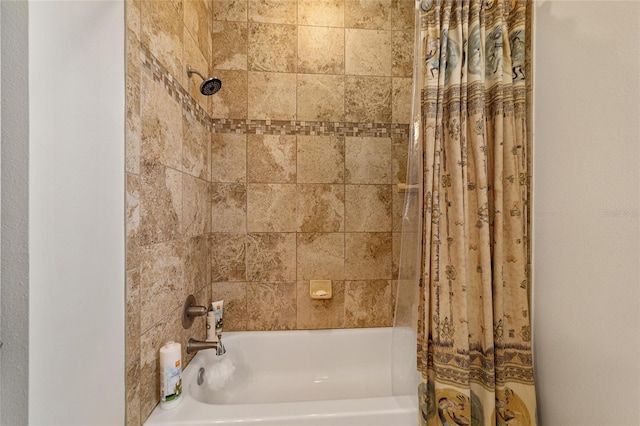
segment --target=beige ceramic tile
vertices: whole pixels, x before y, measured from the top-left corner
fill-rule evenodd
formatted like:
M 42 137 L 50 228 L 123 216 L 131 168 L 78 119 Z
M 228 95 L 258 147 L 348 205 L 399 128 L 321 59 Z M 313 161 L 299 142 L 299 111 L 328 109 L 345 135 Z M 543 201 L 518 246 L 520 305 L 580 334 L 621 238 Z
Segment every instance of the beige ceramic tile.
M 392 204 L 393 202 L 392 211 L 392 230 L 395 232 L 402 232 L 403 219 L 402 221 L 405 196 L 406 192 L 401 192 L 397 191 L 397 186 L 393 184 L 392 189 Z
M 297 60 L 298 68 L 298 73 L 331 74 L 344 74 L 344 52 L 345 34 L 343 28 L 298 26 L 298 56 Z
M 412 87 L 412 78 L 393 78 L 392 84 L 393 88 L 392 101 L 392 119 L 394 123 L 411 123 L 411 117 Z
M 182 128 L 183 134 L 182 159 L 182 165 L 183 171 L 201 179 L 209 180 L 209 160 L 210 132 L 190 114 L 183 114 Z
M 213 21 L 234 21 L 247 22 L 248 0 L 213 0 L 212 6 L 213 14 Z
M 297 177 L 298 183 L 344 183 L 345 144 L 344 137 L 326 136 L 297 136 Z
M 393 317 L 392 290 L 390 281 L 386 280 L 377 280 L 373 281 L 347 281 L 345 284 L 345 327 L 387 327 L 393 325 Z
M 141 257 L 140 288 L 140 313 L 141 331 L 144 333 L 161 320 L 168 314 L 183 303 L 183 278 L 184 264 L 183 257 L 185 253 L 183 240 L 174 240 L 169 242 L 156 244 L 144 247 Z
M 140 226 L 140 180 L 138 176 L 127 172 L 126 177 L 126 270 L 139 267 Z
M 188 0 L 184 2 L 184 24 L 197 44 L 205 59 L 209 64 L 211 59 L 211 12 L 207 4 L 208 0 Z
M 393 184 L 406 182 L 407 176 L 408 153 L 409 139 L 408 137 L 404 138 L 392 138 L 392 182 Z
M 296 276 L 296 233 L 255 233 L 247 235 L 247 281 L 260 282 L 271 282 L 294 281 Z
M 414 36 L 412 31 L 392 31 L 392 75 L 396 77 L 411 77 L 413 72 L 413 38 Z
M 296 74 L 280 73 L 249 72 L 248 119 L 294 120 L 296 117 Z
M 223 70 L 214 70 L 211 75 L 220 79 L 222 83 L 221 89 L 216 94 L 211 96 L 211 118 L 236 118 L 241 119 L 247 117 L 247 71 Z
M 232 134 L 216 133 L 211 135 L 211 180 L 214 182 L 244 182 L 246 179 L 246 134 Z
M 207 236 L 203 235 L 185 239 L 184 244 L 185 248 L 184 253 L 184 287 L 183 298 L 185 298 L 190 294 L 196 294 L 200 292 L 206 287 L 210 285 L 210 269 Z
M 298 74 L 297 79 L 297 120 L 322 121 L 344 121 L 344 76 L 340 75 Z
M 278 330 L 295 329 L 296 325 L 296 285 L 294 281 L 290 283 L 251 283 L 247 285 L 247 330 Z
M 133 365 L 129 366 L 126 371 L 126 378 L 125 389 L 126 401 L 125 426 L 142 426 L 141 417 L 141 408 L 140 389 L 141 385 L 140 380 L 140 367 L 139 356 L 137 362 Z
M 126 27 L 128 31 L 131 31 L 137 40 L 140 40 L 141 12 L 141 0 L 125 0 L 125 15 Z
M 163 0 L 142 0 L 141 35 L 141 41 L 143 45 L 149 48 L 151 52 L 169 72 L 172 75 L 184 86 L 186 79 L 185 68 L 182 61 L 183 55 L 183 18 L 177 11 L 172 2 Z
M 161 83 L 154 81 L 148 73 L 143 72 L 141 80 L 141 121 L 142 127 L 141 150 L 140 155 L 146 158 L 173 168 L 181 171 L 182 161 L 182 111 L 180 106 L 164 89 Z
M 341 233 L 299 233 L 297 236 L 297 280 L 324 279 L 340 280 L 344 279 L 345 234 Z
M 346 74 L 351 75 L 363 75 L 390 76 L 392 67 L 391 31 L 378 30 L 347 29 L 345 32 L 345 66 Z
M 391 13 L 392 30 L 413 30 L 415 25 L 415 7 L 414 2 L 403 0 L 392 0 Z
M 297 17 L 296 16 L 296 0 L 249 0 L 249 4 L 248 17 L 249 21 L 265 23 L 290 24 L 295 25 Z
M 196 42 L 185 26 L 183 39 L 184 43 L 184 52 L 183 56 L 185 68 L 182 70 L 186 83 L 185 87 L 188 91 L 190 95 L 203 110 L 208 111 L 210 107 L 211 97 L 203 95 L 199 90 L 203 82 L 202 78 L 196 74 L 189 75 L 187 71 L 188 68 L 194 69 L 201 73 L 205 78 L 209 78 L 210 71 L 209 67 L 210 61 L 206 59 Z
M 246 293 L 247 284 L 243 282 L 234 282 L 232 283 L 222 282 L 212 284 L 212 295 L 213 301 L 224 300 L 223 313 L 223 331 L 245 331 L 247 328 L 247 291 Z
M 183 173 L 183 236 L 197 236 L 209 232 L 211 221 L 211 209 L 210 184 L 204 180 L 198 179 Z
M 153 162 L 143 159 L 141 163 L 140 198 L 140 245 L 144 245 L 157 242 L 170 240 L 181 236 L 182 232 L 182 173 Z
M 247 23 L 241 22 L 236 22 L 214 21 L 212 24 L 212 42 L 214 47 L 212 51 L 212 69 L 243 70 L 247 70 L 247 36 Z
M 309 281 L 297 281 L 297 329 L 319 329 L 340 328 L 344 327 L 344 281 L 332 281 L 332 298 L 323 300 L 315 299 L 311 299 L 309 291 Z
M 248 29 L 248 68 L 252 71 L 283 72 L 296 72 L 296 57 L 297 47 L 296 26 L 289 25 L 250 23 Z
M 246 253 L 245 246 L 246 234 L 238 234 L 214 233 L 210 235 L 210 244 L 211 278 L 212 282 L 225 282 L 246 281 Z
M 392 82 L 390 77 L 347 76 L 345 88 L 345 119 L 349 122 L 367 122 L 390 123 L 392 118 L 391 103 Z
M 140 273 L 139 269 L 135 269 L 126 272 L 126 323 L 125 362 L 127 369 L 137 364 L 139 368 L 140 341 L 140 334 L 141 330 L 140 325 Z
M 390 29 L 391 25 L 391 0 L 345 0 L 345 27 L 350 28 L 383 29 Z
M 297 231 L 306 233 L 329 232 L 344 232 L 344 185 L 318 184 L 298 184 L 297 211 Z
M 228 183 L 215 183 L 211 185 L 212 201 L 212 217 L 211 232 L 224 232 L 241 233 L 246 231 L 247 191 L 246 185 L 242 184 Z
M 247 193 L 247 228 L 249 232 L 295 232 L 296 228 L 296 184 L 248 184 Z
M 359 280 L 380 279 L 391 279 L 392 248 L 391 233 L 346 233 L 345 238 L 345 274 L 347 279 Z
M 344 0 L 298 0 L 298 25 L 305 25 L 331 27 L 344 27 Z
M 402 241 L 402 233 L 398 232 L 394 232 L 392 235 L 392 278 L 397 281 L 399 274 L 400 260 Z
M 391 185 L 346 185 L 345 192 L 345 230 L 348 232 L 390 232 L 392 229 L 392 219 L 391 214 L 392 210 L 391 189 Z
M 387 184 L 391 183 L 391 141 L 389 138 L 367 137 L 347 137 L 345 147 L 345 177 L 346 183 L 379 184 Z
M 126 85 L 126 117 L 125 140 L 126 151 L 125 158 L 125 171 L 138 174 L 139 172 L 142 127 L 141 123 L 140 88 L 140 44 L 131 30 L 127 31 L 127 52 L 126 75 L 125 79 Z
M 291 135 L 254 135 L 252 134 L 247 136 L 247 179 L 249 182 L 270 183 L 295 183 L 296 179 L 296 137 Z

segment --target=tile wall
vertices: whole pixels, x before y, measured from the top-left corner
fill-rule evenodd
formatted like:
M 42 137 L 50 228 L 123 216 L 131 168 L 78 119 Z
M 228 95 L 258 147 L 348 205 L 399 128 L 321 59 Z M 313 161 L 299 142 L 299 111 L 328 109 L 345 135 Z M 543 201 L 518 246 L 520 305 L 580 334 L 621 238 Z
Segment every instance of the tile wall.
M 127 0 L 127 144 L 126 148 L 127 214 L 127 425 L 141 425 L 158 402 L 157 350 L 165 341 L 204 337 L 204 319 L 185 331 L 180 324 L 180 310 L 185 296 L 194 293 L 201 304 L 225 299 L 225 330 L 263 330 L 384 326 L 392 324 L 399 245 L 401 198 L 393 184 L 404 180 L 410 106 L 413 23 L 413 2 L 409 0 Z M 223 89 L 211 98 L 198 94 L 199 77 L 187 78 L 186 65 L 223 80 Z M 308 296 L 309 279 L 332 279 L 335 297 L 328 301 L 312 301 Z

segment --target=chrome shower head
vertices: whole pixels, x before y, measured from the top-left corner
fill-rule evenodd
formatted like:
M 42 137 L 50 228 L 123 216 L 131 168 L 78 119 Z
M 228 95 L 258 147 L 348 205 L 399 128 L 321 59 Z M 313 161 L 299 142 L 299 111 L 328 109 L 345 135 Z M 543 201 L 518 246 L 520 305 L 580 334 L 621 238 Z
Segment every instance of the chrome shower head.
M 189 78 L 193 74 L 197 74 L 203 81 L 200 87 L 200 91 L 203 95 L 208 96 L 212 95 L 216 93 L 221 89 L 222 83 L 220 79 L 216 78 L 210 78 L 206 79 L 201 73 L 194 69 L 187 67 L 187 71 Z

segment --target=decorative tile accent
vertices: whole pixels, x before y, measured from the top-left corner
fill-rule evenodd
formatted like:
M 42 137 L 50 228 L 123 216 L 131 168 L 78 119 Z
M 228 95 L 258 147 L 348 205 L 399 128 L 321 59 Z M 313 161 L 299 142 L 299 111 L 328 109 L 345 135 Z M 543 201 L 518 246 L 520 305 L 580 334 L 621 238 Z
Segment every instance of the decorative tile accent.
M 391 279 L 392 248 L 391 233 L 347 233 L 345 236 L 345 274 L 347 279 Z
M 344 232 L 344 214 L 345 206 L 344 185 L 316 184 L 298 184 L 297 211 L 297 231 L 307 233 L 330 232 Z
M 344 74 L 344 57 L 345 35 L 344 30 L 340 28 L 299 26 L 298 29 L 298 67 L 297 72 L 302 73 L 329 74 Z
M 212 42 L 215 48 L 212 53 L 212 66 L 215 69 L 242 70 L 247 70 L 247 50 L 248 42 L 247 23 L 241 22 L 236 22 L 214 21 L 212 25 Z
M 319 329 L 340 328 L 344 328 L 344 281 L 332 281 L 332 298 L 324 300 L 311 299 L 309 292 L 309 281 L 297 281 L 297 329 Z
M 345 234 L 341 233 L 297 233 L 297 280 L 323 279 L 340 280 L 344 279 L 345 269 Z
M 212 233 L 209 239 L 211 270 L 211 282 L 223 282 L 246 281 L 246 265 L 245 234 L 240 234 Z
M 277 135 L 248 135 L 247 140 L 247 178 L 249 182 L 270 183 L 295 183 L 296 179 L 296 140 L 295 136 Z
M 345 0 L 345 27 L 350 28 L 383 29 L 390 29 L 391 25 L 391 0 Z
M 247 280 L 255 282 L 271 282 L 294 281 L 296 274 L 296 240 L 295 233 L 256 233 L 247 235 Z
M 247 193 L 247 228 L 249 232 L 295 232 L 296 226 L 296 184 L 248 184 Z
M 296 37 L 297 27 L 293 25 L 284 25 L 270 24 L 250 23 L 248 29 L 248 66 L 250 71 L 283 72 L 291 73 L 296 71 L 296 60 L 297 44 Z
M 391 139 L 387 138 L 376 138 L 366 137 L 362 138 L 346 137 L 345 160 L 345 183 L 375 184 L 391 184 Z
M 345 192 L 345 228 L 346 232 L 390 232 L 392 229 L 392 219 L 391 214 L 392 210 L 391 189 L 391 185 L 346 185 Z
M 390 31 L 352 29 L 345 29 L 345 66 L 346 74 L 351 75 L 364 75 L 387 76 L 391 76 L 392 62 L 391 36 Z M 368 2 L 373 0 L 363 0 Z
M 298 0 L 298 25 L 322 26 L 329 27 L 344 27 L 344 0 Z
M 253 283 L 247 286 L 247 330 L 284 330 L 296 328 L 296 285 L 294 281 L 290 283 Z

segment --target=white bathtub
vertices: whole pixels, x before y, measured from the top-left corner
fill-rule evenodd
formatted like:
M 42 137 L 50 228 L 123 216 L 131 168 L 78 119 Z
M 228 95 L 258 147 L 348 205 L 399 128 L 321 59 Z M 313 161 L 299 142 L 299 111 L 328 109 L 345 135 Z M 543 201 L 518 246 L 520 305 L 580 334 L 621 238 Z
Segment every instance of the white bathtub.
M 215 361 L 215 354 L 209 350 L 199 352 L 183 373 L 183 401 L 177 408 L 166 411 L 157 407 L 144 425 L 259 425 L 284 426 L 289 425 L 362 426 L 404 426 L 417 425 L 417 394 L 397 395 L 391 389 L 417 389 L 417 372 L 401 380 L 412 382 L 399 387 L 391 375 L 391 354 L 392 328 L 224 333 L 224 341 L 228 356 L 236 368 L 232 379 L 222 390 L 215 392 L 209 391 L 206 382 L 199 386 L 196 381 L 199 370 Z

